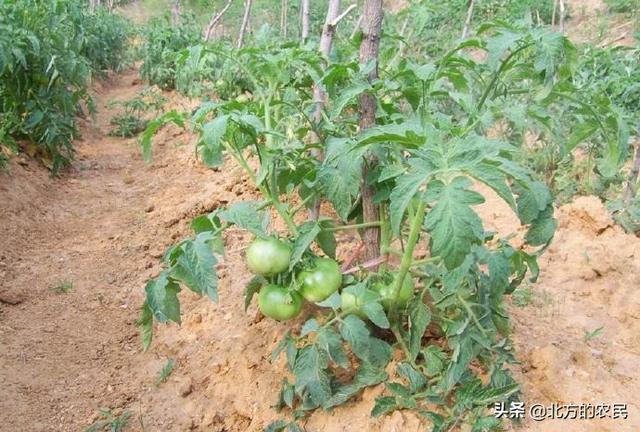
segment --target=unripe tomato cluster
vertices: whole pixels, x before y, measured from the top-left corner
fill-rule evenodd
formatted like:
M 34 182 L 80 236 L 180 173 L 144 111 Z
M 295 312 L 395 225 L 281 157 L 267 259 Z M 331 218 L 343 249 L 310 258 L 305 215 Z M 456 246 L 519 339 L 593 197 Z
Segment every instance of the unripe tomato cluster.
M 258 295 L 258 305 L 262 314 L 273 319 L 280 321 L 291 319 L 297 316 L 302 311 L 303 299 L 309 302 L 316 303 L 324 301 L 341 288 L 343 280 L 339 265 L 334 259 L 317 257 L 312 259 L 309 265 L 297 275 L 293 289 L 274 283 L 268 284 L 262 287 Z M 289 270 L 292 252 L 291 247 L 286 243 L 273 237 L 255 239 L 247 249 L 246 258 L 248 268 L 255 274 L 271 278 Z M 372 284 L 372 291 L 385 309 L 389 309 L 394 299 L 394 284 L 379 280 Z M 343 311 L 366 318 L 359 300 L 353 294 L 343 291 L 341 297 Z M 406 277 L 398 298 L 398 307 L 405 307 L 415 290 L 411 277 Z

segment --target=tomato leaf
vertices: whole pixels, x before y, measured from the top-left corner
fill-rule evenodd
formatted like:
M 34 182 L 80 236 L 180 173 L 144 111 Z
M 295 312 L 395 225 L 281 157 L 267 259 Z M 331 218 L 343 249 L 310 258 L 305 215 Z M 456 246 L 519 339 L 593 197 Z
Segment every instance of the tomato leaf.
M 391 396 L 384 396 L 375 398 L 375 404 L 371 412 L 371 416 L 376 417 L 380 416 L 385 415 L 396 410 L 400 408 L 396 402 L 396 398 Z
M 362 306 L 362 310 L 371 321 L 377 326 L 381 328 L 386 329 L 390 328 L 390 324 L 383 308 L 381 304 L 377 302 L 368 302 Z
M 262 287 L 268 283 L 264 277 L 260 275 L 256 275 L 246 284 L 244 294 L 244 309 L 246 313 L 254 295 L 259 292 Z
M 293 245 L 289 268 L 292 269 L 299 262 L 303 255 L 316 238 L 321 231 L 320 225 L 315 221 L 307 221 L 298 227 L 299 235 L 295 240 Z
M 150 162 L 152 157 L 152 138 L 159 129 L 168 123 L 172 122 L 180 127 L 184 127 L 185 116 L 174 110 L 166 113 L 159 117 L 149 122 L 141 138 L 141 143 L 143 158 L 144 162 Z
M 388 378 L 388 374 L 382 369 L 378 368 L 366 363 L 359 366 L 353 379 L 348 383 L 339 385 L 329 400 L 323 404 L 323 409 L 329 409 L 345 403 L 354 396 L 361 390 L 366 387 L 376 385 L 384 381 Z
M 339 292 L 334 292 L 333 294 L 323 301 L 322 302 L 318 302 L 315 304 L 321 307 L 328 307 L 334 309 L 338 309 L 341 305 L 342 304 L 341 297 Z
M 530 227 L 525 236 L 525 241 L 532 246 L 536 246 L 548 244 L 553 238 L 557 226 L 557 222 L 553 217 L 553 204 L 549 204 L 546 210 L 539 213 L 537 218 L 532 222 Z
M 318 245 L 322 250 L 328 256 L 335 259 L 336 253 L 336 249 L 337 245 L 334 232 L 327 229 L 332 227 L 333 223 L 328 219 L 326 220 L 319 220 L 319 224 L 321 229 L 316 238 L 316 241 Z
M 155 319 L 162 323 L 169 321 L 173 321 L 179 324 L 181 323 L 180 310 L 180 304 L 176 294 L 181 290 L 177 283 L 170 278 L 167 271 L 162 271 L 158 277 L 149 281 L 145 288 L 147 304 Z
M 430 171 L 415 163 L 411 170 L 396 180 L 396 184 L 391 193 L 390 200 L 389 210 L 391 227 L 394 234 L 398 235 L 405 212 L 409 204 L 428 177 Z
M 341 90 L 340 96 L 333 105 L 331 115 L 331 120 L 334 120 L 340 116 L 345 107 L 357 99 L 356 98 L 364 92 L 372 88 L 368 80 L 360 79 L 355 79 L 351 84 L 351 85 Z
M 463 262 L 466 256 L 470 252 L 472 245 L 480 242 L 483 238 L 483 230 L 482 221 L 470 206 L 484 202 L 482 195 L 468 189 L 470 181 L 463 177 L 456 177 L 449 184 L 445 184 L 438 180 L 433 181 L 428 185 L 427 200 L 437 202 L 425 218 L 425 228 L 431 233 L 430 245 L 433 256 L 440 256 L 449 270 L 455 268 Z
M 305 336 L 313 332 L 317 332 L 320 327 L 316 319 L 312 318 L 305 322 L 301 330 L 300 334 L 301 336 Z
M 142 304 L 140 316 L 136 323 L 140 330 L 141 338 L 141 342 L 143 351 L 147 351 L 152 341 L 153 335 L 153 313 L 149 306 L 147 300 Z
M 228 115 L 220 115 L 213 120 L 204 124 L 202 129 L 197 147 L 204 163 L 210 167 L 218 167 L 223 163 L 222 142 L 224 136 L 227 130 L 228 120 Z
M 396 370 L 399 376 L 404 377 L 408 381 L 410 393 L 414 394 L 422 390 L 427 384 L 427 379 L 422 373 L 418 371 L 412 366 L 409 363 L 404 362 L 397 364 Z
M 233 224 L 240 228 L 245 229 L 250 232 L 259 237 L 267 237 L 267 228 L 269 224 L 269 216 L 267 212 L 256 210 L 263 203 L 255 201 L 244 201 L 233 204 L 228 208 L 219 212 L 218 216 L 229 223 Z
M 362 162 L 359 153 L 348 152 L 348 139 L 332 139 L 327 140 L 327 145 L 325 159 L 318 171 L 317 178 L 318 186 L 323 192 L 326 197 L 333 205 L 340 218 L 344 221 L 346 221 L 352 208 L 355 197 L 359 194 L 361 170 L 361 166 Z
M 301 395 L 306 391 L 314 403 L 321 405 L 331 397 L 332 393 L 329 374 L 327 370 L 328 364 L 327 354 L 319 350 L 317 346 L 313 345 L 309 345 L 301 349 L 296 359 L 293 372 L 296 377 L 295 387 L 297 393 Z
M 328 327 L 321 327 L 318 331 L 316 342 L 319 348 L 325 351 L 336 364 L 343 368 L 348 368 L 350 364 L 341 340 L 339 335 L 332 329 Z
M 428 308 L 419 296 L 414 296 L 411 301 L 408 308 L 409 314 L 409 351 L 411 355 L 411 361 L 415 361 L 422 343 L 422 338 L 431 320 L 431 314 Z
M 170 271 L 171 277 L 182 282 L 189 288 L 196 293 L 202 295 L 207 295 L 212 301 L 217 302 L 218 300 L 217 288 L 218 284 L 218 279 L 215 267 L 217 260 L 213 254 L 210 242 L 215 238 L 211 232 L 205 232 L 197 235 L 194 240 L 186 240 L 180 246 L 183 252 L 179 255 Z

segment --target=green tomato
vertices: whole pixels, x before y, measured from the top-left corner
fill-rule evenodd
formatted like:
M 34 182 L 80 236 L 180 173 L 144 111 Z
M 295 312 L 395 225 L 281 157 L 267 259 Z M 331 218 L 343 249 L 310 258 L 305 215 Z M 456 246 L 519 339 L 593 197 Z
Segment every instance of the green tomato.
M 394 282 L 387 283 L 380 281 L 373 285 L 373 290 L 377 292 L 381 298 L 381 302 L 385 309 L 389 310 L 394 299 Z M 407 274 L 403 282 L 398 299 L 398 308 L 404 308 L 413 295 L 414 289 L 414 284 L 411 276 Z M 397 274 L 393 273 L 394 279 Z
M 260 291 L 258 297 L 258 302 L 259 308 L 262 314 L 275 320 L 282 321 L 296 317 L 301 312 L 302 306 L 302 297 L 295 291 L 290 292 L 285 288 L 274 284 L 270 284 L 263 287 Z
M 267 277 L 272 276 L 287 270 L 289 266 L 291 255 L 291 248 L 285 243 L 273 237 L 264 239 L 258 238 L 254 240 L 248 248 L 246 254 L 247 265 L 252 272 Z
M 326 258 L 316 258 L 313 263 L 313 267 L 300 273 L 298 279 L 300 286 L 299 291 L 306 300 L 310 302 L 320 302 L 326 299 L 339 289 L 342 283 L 342 275 L 338 263 L 332 259 Z

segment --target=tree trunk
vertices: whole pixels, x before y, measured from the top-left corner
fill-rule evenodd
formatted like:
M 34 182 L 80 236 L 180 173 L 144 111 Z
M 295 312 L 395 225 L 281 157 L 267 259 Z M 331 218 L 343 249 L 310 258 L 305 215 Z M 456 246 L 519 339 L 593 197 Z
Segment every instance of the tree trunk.
M 565 4 L 564 0 L 559 0 L 559 15 L 560 13 L 559 20 L 559 29 L 560 33 L 564 34 L 564 30 L 565 10 Z
M 331 51 L 333 39 L 337 25 L 349 12 L 355 8 L 355 4 L 351 6 L 339 16 L 340 0 L 329 0 L 327 13 L 320 40 L 319 50 L 323 59 L 322 67 L 326 69 L 326 63 Z M 313 116 L 313 121 L 317 124 L 321 122 L 322 118 L 322 109 L 326 101 L 326 95 L 322 87 L 315 83 L 313 89 L 313 100 L 315 105 Z M 316 200 L 312 205 L 309 215 L 309 219 L 314 220 L 318 219 L 320 211 L 320 200 Z M 322 160 L 324 155 L 322 151 L 317 149 L 312 149 L 311 153 L 317 160 Z M 320 137 L 314 134 L 313 138 L 314 142 L 319 142 Z
M 378 78 L 378 56 L 382 21 L 383 17 L 382 0 L 365 0 L 361 26 L 363 35 L 359 55 L 360 65 L 366 65 L 373 61 L 375 65 L 369 74 L 369 81 Z M 380 220 L 378 209 L 373 200 L 375 193 L 375 188 L 366 182 L 370 169 L 377 163 L 372 156 L 368 156 L 363 166 L 361 184 L 361 194 L 364 222 L 372 222 Z M 375 125 L 376 100 L 374 95 L 366 93 L 360 96 L 359 107 L 360 120 L 359 124 L 361 132 Z M 380 230 L 377 226 L 364 229 L 362 238 L 364 245 L 364 261 L 375 259 L 380 253 Z
M 304 44 L 309 36 L 309 31 L 310 9 L 310 0 L 301 0 L 301 39 Z
M 237 48 L 241 48 L 243 46 L 244 42 L 245 35 L 249 21 L 252 3 L 252 0 L 245 0 L 245 6 L 244 11 L 243 18 L 239 34 L 237 44 Z
M 203 35 L 203 38 L 205 42 L 209 41 L 213 30 L 216 25 L 229 8 L 233 0 L 228 0 L 226 4 L 220 12 L 213 14 L 211 19 L 209 22 Z
M 177 25 L 180 23 L 181 19 L 181 15 L 180 0 L 175 0 L 173 1 L 172 10 L 172 23 L 173 25 Z
M 555 26 L 556 22 L 556 13 L 558 6 L 558 0 L 554 0 L 552 12 L 551 24 L 552 30 Z
M 468 9 L 466 18 L 463 29 L 461 38 L 464 39 L 468 36 L 470 24 L 472 19 L 475 1 L 473 0 L 469 0 L 468 3 Z
M 288 16 L 288 0 L 281 0 L 281 36 L 286 39 L 288 31 L 287 32 Z

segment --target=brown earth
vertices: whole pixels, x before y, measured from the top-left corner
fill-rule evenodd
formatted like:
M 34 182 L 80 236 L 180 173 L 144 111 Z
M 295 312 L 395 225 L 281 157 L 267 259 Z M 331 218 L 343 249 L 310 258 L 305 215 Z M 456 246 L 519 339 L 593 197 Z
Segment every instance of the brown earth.
M 131 98 L 142 88 L 135 71 L 128 71 L 97 86 L 98 119 L 82 125 L 83 138 L 77 142 L 78 156 L 70 172 L 55 180 L 37 163 L 19 156 L 13 159 L 7 172 L 0 172 L 0 431 L 80 431 L 96 420 L 99 407 L 132 412 L 128 431 L 259 431 L 279 415 L 272 408 L 285 369 L 282 360 L 273 365 L 266 360 L 286 326 L 267 320 L 258 320 L 254 305 L 244 314 L 242 290 L 250 276 L 243 266 L 242 246 L 248 238 L 239 232 L 228 232 L 229 255 L 223 263 L 219 305 L 183 292 L 183 326 L 156 326 L 156 338 L 149 353 L 140 353 L 136 322 L 145 281 L 160 270 L 159 259 L 167 246 L 189 235 L 189 222 L 194 216 L 253 195 L 253 189 L 231 163 L 218 171 L 207 170 L 195 159 L 190 135 L 170 126 L 157 136 L 154 163 L 143 163 L 136 140 L 109 137 L 110 100 Z M 614 226 L 604 206 L 595 198 L 584 197 L 558 209 L 559 228 L 554 242 L 541 261 L 541 280 L 521 290 L 520 306 L 513 304 L 515 347 L 522 364 L 514 370 L 523 384 L 523 400 L 527 403 L 627 403 L 629 414 L 628 420 L 571 420 L 535 422 L 528 420 L 510 429 L 524 431 L 640 431 L 640 407 L 635 397 L 640 391 L 640 240 Z M 366 390 L 358 399 L 330 413 L 314 413 L 306 424 L 307 431 L 418 431 L 426 428 L 412 413 L 400 412 L 374 420 L 368 415 L 381 387 Z M 493 195 L 480 209 L 488 228 L 506 235 L 519 229 L 509 209 Z M 154 385 L 160 371 L 170 357 L 177 365 L 165 384 Z M 68 293 L 57 293 L 54 288 L 65 280 L 74 284 Z M 172 96 L 173 105 L 192 109 L 193 103 Z

